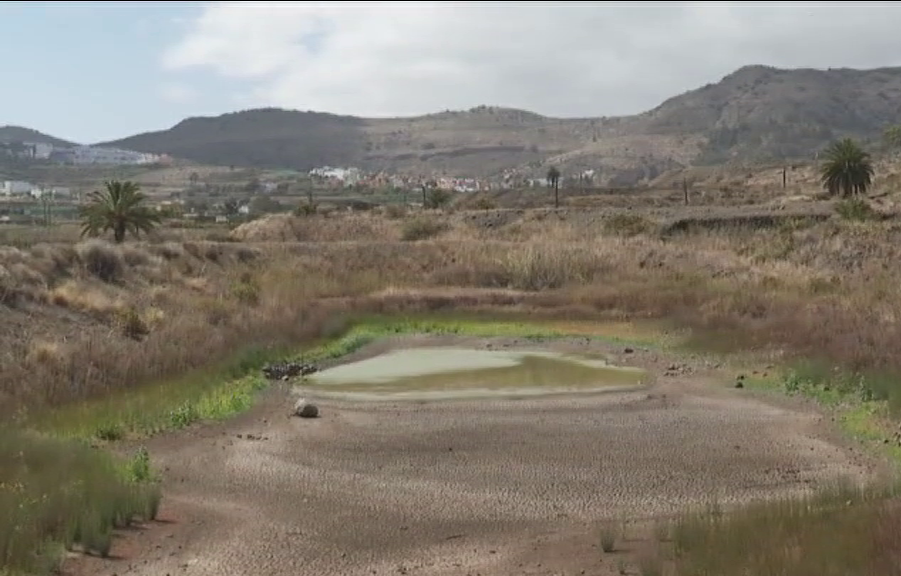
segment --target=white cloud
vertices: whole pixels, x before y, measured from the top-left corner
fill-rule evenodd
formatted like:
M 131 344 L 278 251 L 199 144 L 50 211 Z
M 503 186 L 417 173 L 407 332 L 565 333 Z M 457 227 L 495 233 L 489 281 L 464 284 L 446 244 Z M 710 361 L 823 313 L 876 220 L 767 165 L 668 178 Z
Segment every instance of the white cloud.
M 546 114 L 566 116 L 634 113 L 656 106 L 665 98 L 719 79 L 747 63 L 789 67 L 871 67 L 901 64 L 901 35 L 897 34 L 901 3 L 887 2 L 773 2 L 408 2 L 209 3 L 188 27 L 184 37 L 164 54 L 163 67 L 170 71 L 203 68 L 250 85 L 247 97 L 256 104 L 374 116 L 416 114 L 488 104 L 519 107 Z
M 174 83 L 168 83 L 160 86 L 159 93 L 161 98 L 168 102 L 175 103 L 186 103 L 195 100 L 198 95 L 196 91 L 191 87 L 184 84 Z

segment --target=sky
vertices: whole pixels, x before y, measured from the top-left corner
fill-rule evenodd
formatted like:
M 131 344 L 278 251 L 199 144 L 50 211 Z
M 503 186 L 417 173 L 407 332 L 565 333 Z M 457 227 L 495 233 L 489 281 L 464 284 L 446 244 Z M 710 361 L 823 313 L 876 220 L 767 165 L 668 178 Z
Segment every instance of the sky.
M 876 67 L 901 65 L 900 2 L 140 2 L 1 2 L 0 19 L 5 25 L 0 38 L 0 123 L 24 126 L 76 142 L 92 143 L 170 127 L 185 118 L 269 106 L 367 116 L 411 115 L 489 105 L 516 107 L 551 116 L 612 116 L 642 112 L 679 93 L 711 83 L 747 64 L 761 64 L 782 67 Z

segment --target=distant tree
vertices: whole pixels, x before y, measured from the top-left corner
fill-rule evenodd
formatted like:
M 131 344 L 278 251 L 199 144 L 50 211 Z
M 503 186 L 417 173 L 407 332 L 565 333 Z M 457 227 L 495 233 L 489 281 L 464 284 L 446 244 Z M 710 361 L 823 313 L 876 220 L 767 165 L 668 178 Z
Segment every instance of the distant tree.
M 239 202 L 234 199 L 228 199 L 223 204 L 223 211 L 226 216 L 230 217 L 238 215 L 239 206 Z
M 262 195 L 258 196 L 254 196 L 249 205 L 249 211 L 255 215 L 270 213 L 284 212 L 286 210 L 286 206 L 268 196 Z
M 831 144 L 823 154 L 824 163 L 821 167 L 821 179 L 823 187 L 832 195 L 840 194 L 845 198 L 859 194 L 864 194 L 871 185 L 874 171 L 870 156 L 859 144 L 849 137 Z
M 429 180 L 421 183 L 422 195 L 422 199 L 423 207 L 427 208 L 429 204 L 428 197 L 429 191 L 437 189 L 438 183 L 434 180 Z
M 91 192 L 88 197 L 88 204 L 79 208 L 82 221 L 82 236 L 98 236 L 112 229 L 115 243 L 123 242 L 128 231 L 137 238 L 141 232 L 150 233 L 161 221 L 160 215 L 145 205 L 147 198 L 139 189 L 139 185 L 132 181 L 106 181 L 104 190 Z
M 199 175 L 197 172 L 193 172 L 189 175 L 189 179 L 191 186 L 196 186 L 199 180 Z
M 547 181 L 549 188 L 551 185 L 554 189 L 555 195 L 555 203 L 554 201 L 555 208 L 559 208 L 559 183 L 561 176 L 560 172 L 554 165 L 548 170 L 547 177 Z
M 894 125 L 886 129 L 883 134 L 884 141 L 891 149 L 896 150 L 901 149 L 901 125 Z
M 438 209 L 442 208 L 448 204 L 452 197 L 451 192 L 442 189 L 434 188 L 429 193 L 426 200 L 425 207 L 432 209 Z

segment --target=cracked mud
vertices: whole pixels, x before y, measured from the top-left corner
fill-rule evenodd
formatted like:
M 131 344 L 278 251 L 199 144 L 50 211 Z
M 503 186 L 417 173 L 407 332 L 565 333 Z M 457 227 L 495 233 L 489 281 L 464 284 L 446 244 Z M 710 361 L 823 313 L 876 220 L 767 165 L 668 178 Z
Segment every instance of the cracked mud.
M 293 402 L 284 390 L 271 390 L 254 410 L 235 419 L 153 439 L 149 445 L 154 460 L 165 472 L 165 496 L 160 522 L 116 540 L 113 559 L 76 558 L 67 569 L 68 574 L 204 575 L 533 574 L 614 574 L 616 565 L 597 550 L 596 522 L 605 518 L 638 521 L 672 513 L 714 498 L 725 504 L 800 490 L 835 476 L 863 478 L 875 472 L 872 461 L 837 442 L 821 416 L 796 402 L 765 400 L 727 384 L 729 376 L 714 371 L 699 361 L 668 377 L 673 360 L 653 351 L 606 347 L 621 363 L 643 368 L 661 377 L 647 389 L 533 398 L 379 402 L 319 400 L 322 417 L 311 421 L 287 417 Z M 344 361 L 367 358 L 402 345 L 462 344 L 516 348 L 524 346 L 518 341 L 409 338 L 377 343 Z M 544 344 L 542 349 L 566 352 L 598 351 L 600 344 L 573 339 Z

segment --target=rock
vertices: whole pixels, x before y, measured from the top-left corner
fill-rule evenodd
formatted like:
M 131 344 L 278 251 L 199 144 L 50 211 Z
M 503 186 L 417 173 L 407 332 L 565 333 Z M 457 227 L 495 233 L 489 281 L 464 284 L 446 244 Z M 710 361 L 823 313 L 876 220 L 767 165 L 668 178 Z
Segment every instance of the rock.
M 295 404 L 294 409 L 294 415 L 303 418 L 315 418 L 319 416 L 319 410 L 317 405 L 309 402 L 304 398 L 299 398 Z

